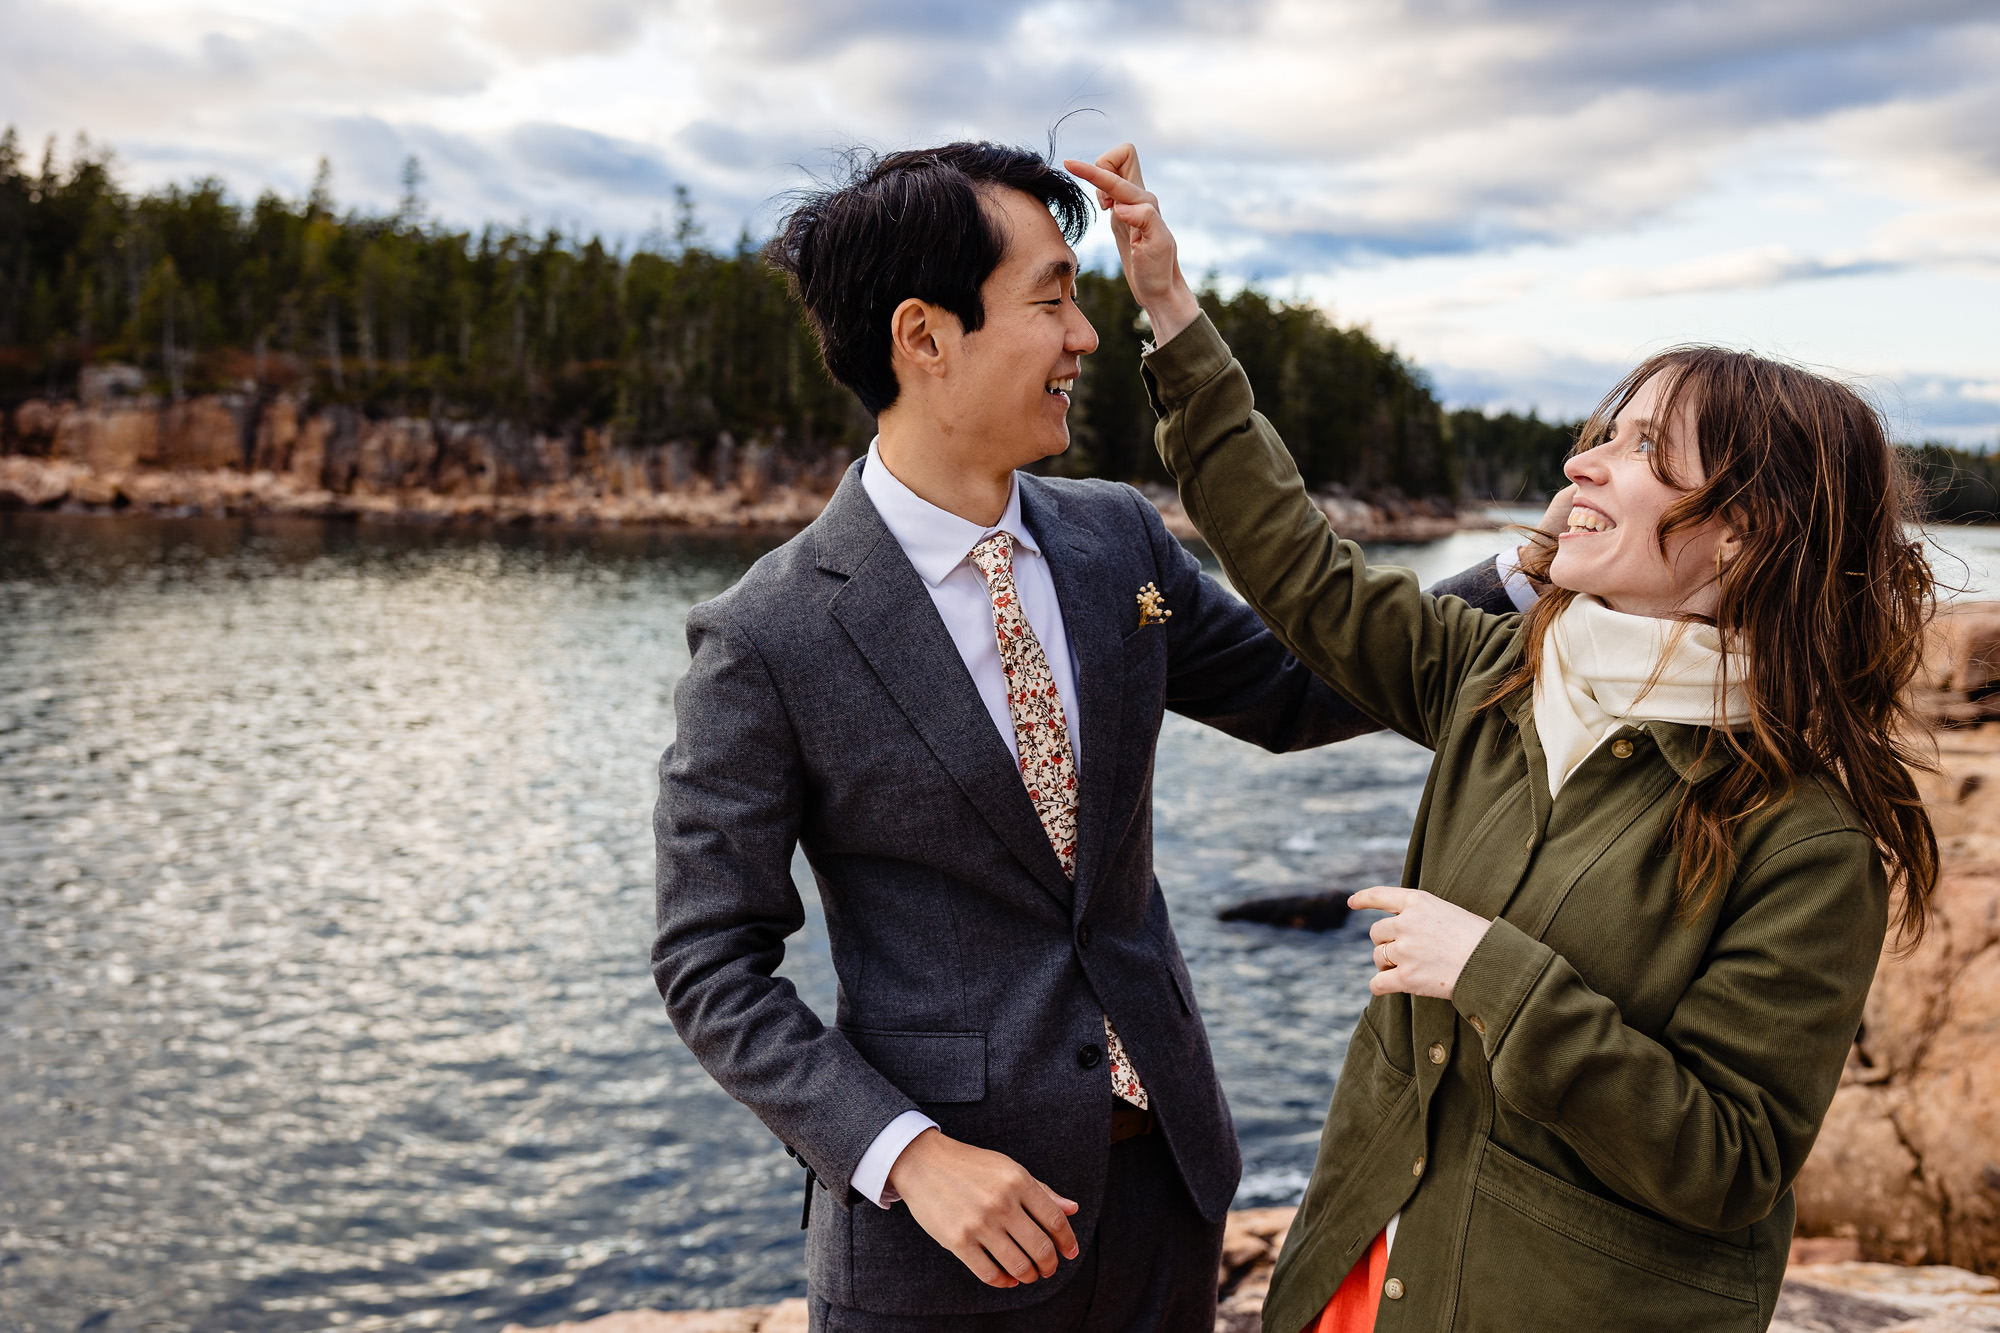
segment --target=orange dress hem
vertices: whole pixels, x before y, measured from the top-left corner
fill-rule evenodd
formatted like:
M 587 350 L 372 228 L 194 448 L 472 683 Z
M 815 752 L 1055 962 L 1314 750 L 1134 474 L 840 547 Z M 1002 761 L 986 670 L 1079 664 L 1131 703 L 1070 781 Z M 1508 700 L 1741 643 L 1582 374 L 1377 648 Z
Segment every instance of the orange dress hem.
M 1364 1257 L 1353 1265 L 1317 1319 L 1303 1329 L 1300 1333 L 1373 1333 L 1387 1270 L 1388 1246 L 1386 1230 L 1377 1234 Z

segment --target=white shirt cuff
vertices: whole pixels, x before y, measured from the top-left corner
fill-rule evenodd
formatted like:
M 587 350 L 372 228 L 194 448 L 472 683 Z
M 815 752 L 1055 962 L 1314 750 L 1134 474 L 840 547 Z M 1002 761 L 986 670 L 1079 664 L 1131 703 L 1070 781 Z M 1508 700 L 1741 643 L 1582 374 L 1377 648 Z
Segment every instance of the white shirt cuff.
M 1495 557 L 1496 570 L 1504 588 L 1517 611 L 1526 612 L 1538 601 L 1538 595 L 1529 579 L 1520 568 L 1518 547 L 1507 547 Z
M 900 1200 L 900 1196 L 888 1187 L 888 1174 L 907 1145 L 925 1130 L 938 1127 L 935 1121 L 915 1109 L 902 1113 L 880 1132 L 861 1158 L 852 1178 L 852 1188 L 884 1210 Z

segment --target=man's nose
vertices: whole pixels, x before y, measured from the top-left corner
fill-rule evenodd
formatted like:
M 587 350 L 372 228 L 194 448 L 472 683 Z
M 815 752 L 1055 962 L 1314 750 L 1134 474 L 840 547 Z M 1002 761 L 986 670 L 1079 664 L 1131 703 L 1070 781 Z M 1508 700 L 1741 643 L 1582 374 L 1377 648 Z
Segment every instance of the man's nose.
M 1072 315 L 1066 332 L 1065 350 L 1085 356 L 1095 351 L 1100 342 L 1092 324 L 1079 308 L 1073 304 L 1068 307 Z

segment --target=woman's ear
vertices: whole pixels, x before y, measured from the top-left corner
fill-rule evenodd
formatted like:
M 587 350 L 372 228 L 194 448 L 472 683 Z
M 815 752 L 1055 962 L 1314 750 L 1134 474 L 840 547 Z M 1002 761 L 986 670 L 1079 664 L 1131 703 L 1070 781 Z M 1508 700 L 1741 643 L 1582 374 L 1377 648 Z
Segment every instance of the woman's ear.
M 892 367 L 900 361 L 911 369 L 937 378 L 944 373 L 945 359 L 939 336 L 945 312 L 927 302 L 914 298 L 906 298 L 891 314 L 891 353 Z

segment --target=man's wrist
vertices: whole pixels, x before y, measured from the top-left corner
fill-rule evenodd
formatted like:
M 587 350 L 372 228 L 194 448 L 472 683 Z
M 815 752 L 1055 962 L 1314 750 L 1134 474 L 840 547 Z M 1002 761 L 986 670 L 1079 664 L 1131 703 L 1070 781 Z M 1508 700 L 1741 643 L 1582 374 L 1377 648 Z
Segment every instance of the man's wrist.
M 879 1133 L 856 1167 L 852 1182 L 856 1191 L 879 1207 L 886 1209 L 901 1199 L 891 1180 L 897 1164 L 903 1160 L 910 1144 L 927 1131 L 937 1128 L 935 1121 L 914 1109 L 902 1113 Z
M 911 1137 L 890 1167 L 885 1182 L 885 1198 L 892 1202 L 904 1197 L 897 1184 L 910 1185 L 912 1172 L 921 1170 L 921 1162 L 927 1149 L 944 1140 L 943 1132 L 934 1122 L 923 1127 Z

